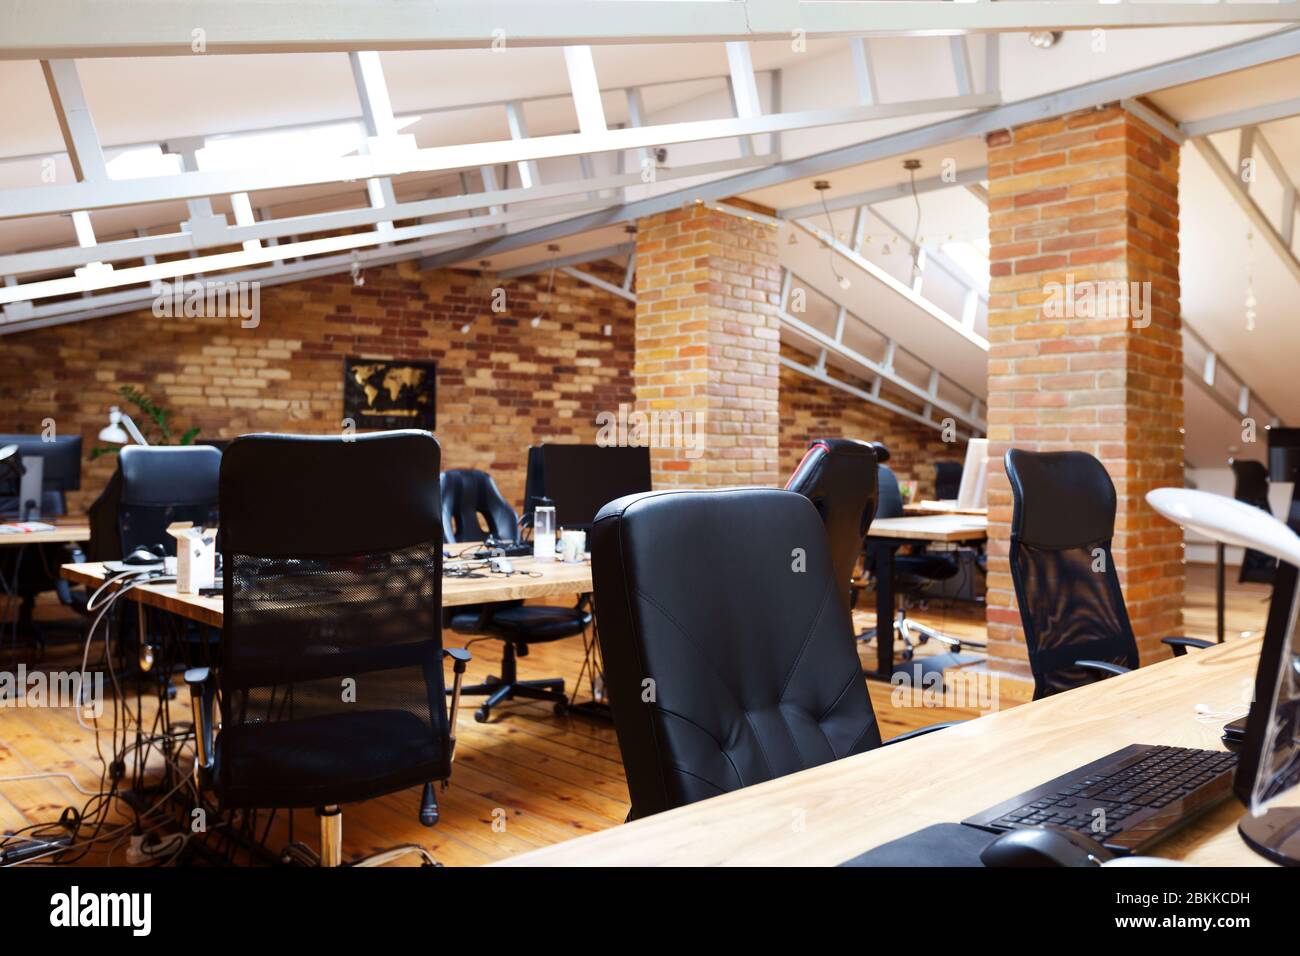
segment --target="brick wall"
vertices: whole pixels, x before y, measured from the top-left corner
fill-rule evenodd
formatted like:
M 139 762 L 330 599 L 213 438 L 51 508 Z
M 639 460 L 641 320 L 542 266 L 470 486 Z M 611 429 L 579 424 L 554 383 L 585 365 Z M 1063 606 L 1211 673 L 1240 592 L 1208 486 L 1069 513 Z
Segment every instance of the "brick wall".
M 1158 639 L 1181 628 L 1182 532 L 1148 508 L 1143 495 L 1154 486 L 1183 484 L 1183 409 L 1178 262 L 1178 146 L 1118 106 L 1072 114 L 988 135 L 992 283 L 989 314 L 990 557 L 988 618 L 991 662 L 1004 669 L 1028 674 L 1022 633 L 1006 559 L 1012 506 L 1001 457 L 1009 447 L 1043 450 L 1081 449 L 1101 459 L 1116 486 L 1118 499 L 1114 554 L 1143 661 L 1167 654 Z M 1141 301 L 1119 309 L 1089 309 L 1081 297 L 1110 283 L 1149 283 L 1149 316 L 1141 316 Z M 1072 283 L 1076 309 L 1062 301 Z
M 495 281 L 450 271 L 420 272 L 412 263 L 368 270 L 360 288 L 345 274 L 261 289 L 261 325 L 242 330 L 237 319 L 158 319 L 148 310 L 0 338 L 0 431 L 38 432 L 42 418 L 53 417 L 60 433 L 81 433 L 88 454 L 112 404 L 124 404 L 116 390 L 123 384 L 138 386 L 171 411 L 180 430 L 197 424 L 205 438 L 228 438 L 256 430 L 338 434 L 341 428 L 343 359 L 349 355 L 438 361 L 437 428 L 445 467 L 478 467 L 492 472 L 506 497 L 518 507 L 522 499 L 527 445 L 543 440 L 595 441 L 597 413 L 632 401 L 633 308 L 629 302 L 558 273 L 548 297 L 546 274 L 505 282 L 507 312 L 492 313 L 489 300 Z M 72 510 L 84 510 L 102 488 L 115 465 L 111 456 L 83 465 L 83 490 L 70 503 Z M 546 317 L 537 329 L 528 321 L 545 308 Z
M 965 442 L 954 445 L 944 443 L 939 432 L 888 410 L 865 402 L 831 386 L 783 366 L 780 373 L 781 413 L 780 473 L 784 482 L 802 458 L 810 439 L 826 437 L 839 437 L 884 442 L 892 454 L 888 465 L 902 483 L 911 483 L 921 498 L 934 498 L 934 462 L 942 460 L 964 461 Z M 814 358 L 784 347 L 794 359 L 804 365 L 814 365 Z M 836 372 L 838 376 L 853 384 L 846 375 Z M 865 389 L 868 383 L 856 383 Z
M 780 485 L 778 459 L 780 432 L 777 313 L 780 275 L 776 257 L 775 230 L 764 224 L 696 205 L 640 220 L 637 235 L 636 394 L 639 408 L 652 412 L 688 411 L 703 418 L 703 454 L 692 457 L 673 447 L 652 449 L 655 486 Z

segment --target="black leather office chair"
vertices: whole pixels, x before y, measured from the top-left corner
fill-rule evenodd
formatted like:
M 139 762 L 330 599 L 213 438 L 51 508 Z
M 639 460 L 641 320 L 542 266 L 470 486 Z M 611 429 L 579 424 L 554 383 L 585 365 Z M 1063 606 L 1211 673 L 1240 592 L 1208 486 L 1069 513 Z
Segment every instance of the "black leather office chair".
M 897 598 L 897 611 L 892 627 L 903 644 L 902 656 L 904 660 L 911 660 L 916 646 L 933 639 L 950 647 L 957 653 L 963 646 L 982 647 L 981 643 L 959 639 L 911 619 L 907 614 L 908 606 L 924 603 L 929 589 L 936 582 L 948 580 L 959 572 L 958 562 L 953 554 L 928 551 L 923 545 L 913 544 L 910 553 L 894 553 L 893 585 Z M 897 477 L 885 463 L 891 456 L 886 446 L 879 442 L 874 442 L 878 463 L 878 501 L 875 518 L 903 517 L 905 513 Z M 864 571 L 874 573 L 879 562 L 887 560 L 894 546 L 886 541 L 867 541 L 865 552 Z M 862 632 L 861 639 L 871 641 L 876 635 L 878 627 Z M 859 583 L 852 596 L 853 605 L 863 586 Z
M 491 637 L 503 641 L 502 672 L 483 683 L 464 687 L 462 694 L 488 697 L 473 715 L 478 722 L 486 722 L 496 705 L 515 698 L 551 701 L 557 714 L 566 714 L 568 705 L 563 678 L 519 680 L 517 670 L 517 657 L 527 656 L 529 646 L 583 634 L 593 620 L 585 594 L 574 607 L 527 605 L 519 601 L 449 608 L 444 624 L 462 635 Z M 442 477 L 442 528 L 447 543 L 487 540 L 510 541 L 517 537 L 518 520 L 512 508 L 500 494 L 492 478 L 486 472 L 466 469 L 447 471 Z M 487 526 L 485 530 L 479 522 L 480 515 Z
M 846 607 L 850 605 L 850 594 L 856 563 L 871 521 L 876 511 L 877 485 L 876 451 L 872 445 L 856 439 L 825 438 L 810 442 L 807 451 L 785 486 L 785 490 L 802 494 L 813 503 L 826 529 L 837 587 Z
M 322 820 L 322 865 L 340 864 L 341 806 L 422 784 L 420 822 L 431 826 L 438 820 L 434 781 L 448 782 L 454 753 L 458 690 L 469 653 L 441 647 L 441 518 L 437 482 L 440 448 L 431 434 L 420 431 L 395 431 L 344 438 L 253 434 L 234 441 L 223 457 L 220 476 L 221 534 L 224 550 L 224 624 L 219 667 L 214 680 L 205 667 L 188 671 L 198 733 L 197 764 L 201 779 L 213 783 L 222 808 L 317 808 Z M 453 659 L 455 678 L 448 715 L 442 666 L 445 656 Z M 369 504 L 365 509 L 339 509 L 339 487 Z M 408 845 L 364 862 L 384 862 L 404 852 L 417 852 L 432 863 L 424 848 Z M 213 742 L 212 700 L 219 688 L 222 726 Z
M 169 554 L 175 554 L 175 541 L 165 530 L 171 523 L 190 520 L 196 524 L 215 525 L 218 517 L 218 480 L 222 458 L 221 451 L 209 446 L 133 446 L 124 447 L 119 453 L 121 488 L 117 510 L 118 550 L 124 557 L 137 547 L 163 545 Z
M 771 489 L 731 489 L 711 491 L 661 491 L 628 496 L 604 505 L 593 526 L 593 578 L 601 609 L 600 641 L 617 733 L 632 804 L 630 818 L 639 818 L 875 748 L 881 741 L 845 606 L 838 600 L 825 531 L 816 511 L 802 495 Z M 806 570 L 798 572 L 791 556 L 796 547 L 805 550 Z M 890 741 L 897 742 L 947 725 L 936 725 Z
M 1080 451 L 1038 453 L 1011 448 L 1003 459 L 1014 497 L 1009 564 L 1035 682 L 1035 699 L 1129 671 L 1139 665 L 1138 651 L 1111 551 L 1116 509 L 1116 491 L 1104 467 L 1095 457 Z M 1185 637 L 1165 637 L 1177 657 L 1189 647 L 1210 647 L 1211 642 Z
M 1269 499 L 1269 473 L 1267 467 L 1260 461 L 1231 459 L 1229 463 L 1234 475 L 1234 498 L 1272 514 Z M 1277 559 L 1253 549 L 1245 549 L 1239 572 L 1239 584 L 1248 582 L 1272 584 L 1276 573 Z
M 934 497 L 938 500 L 954 500 L 958 498 L 963 470 L 963 464 L 955 461 L 941 461 L 935 463 L 935 493 Z

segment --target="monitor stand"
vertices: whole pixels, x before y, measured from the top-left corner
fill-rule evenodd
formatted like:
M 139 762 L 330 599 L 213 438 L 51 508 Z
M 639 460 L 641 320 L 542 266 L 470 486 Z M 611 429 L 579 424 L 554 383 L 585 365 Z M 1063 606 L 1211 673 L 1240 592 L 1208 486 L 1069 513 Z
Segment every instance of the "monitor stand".
M 1275 807 L 1258 816 L 1249 813 L 1239 821 L 1238 830 L 1242 838 L 1250 848 L 1272 862 L 1286 866 L 1300 866 L 1300 807 Z

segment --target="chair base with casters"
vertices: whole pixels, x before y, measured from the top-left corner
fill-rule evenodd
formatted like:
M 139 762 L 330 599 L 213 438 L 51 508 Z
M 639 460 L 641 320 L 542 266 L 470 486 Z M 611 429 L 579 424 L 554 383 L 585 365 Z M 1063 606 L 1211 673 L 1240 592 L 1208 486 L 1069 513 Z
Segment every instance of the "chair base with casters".
M 209 667 L 187 669 L 184 678 L 190 691 L 193 726 L 195 730 L 195 781 L 200 793 L 210 789 L 217 776 L 219 741 L 215 740 L 215 685 Z M 284 864 L 329 867 L 342 866 L 342 810 L 337 804 L 328 804 L 316 810 L 321 822 L 321 848 L 318 852 L 301 843 L 291 843 L 279 858 Z M 448 716 L 450 732 L 447 760 L 449 765 L 455 760 L 456 728 L 464 674 L 471 657 L 470 651 L 460 648 L 443 648 L 441 654 L 453 662 L 453 686 L 446 691 L 451 698 Z M 382 865 L 411 854 L 420 855 L 425 866 L 440 866 L 427 850 L 415 844 L 402 844 L 345 864 L 349 866 L 373 867 Z M 422 786 L 418 815 L 419 822 L 426 827 L 435 826 L 439 819 L 435 781 L 426 781 Z M 440 781 L 445 788 L 448 781 L 445 777 Z
M 469 696 L 487 696 L 486 700 L 475 711 L 474 719 L 481 723 L 489 721 L 493 708 L 509 700 L 522 699 L 552 702 L 557 716 L 568 713 L 568 701 L 563 678 L 524 680 L 518 678 L 517 658 L 527 656 L 530 645 L 584 634 L 593 621 L 588 605 L 588 596 L 584 595 L 574 607 L 525 605 L 521 602 L 466 609 L 449 617 L 448 626 L 455 632 L 469 636 L 489 637 L 501 640 L 504 645 L 501 674 L 487 678 L 483 683 L 464 687 L 462 693 Z

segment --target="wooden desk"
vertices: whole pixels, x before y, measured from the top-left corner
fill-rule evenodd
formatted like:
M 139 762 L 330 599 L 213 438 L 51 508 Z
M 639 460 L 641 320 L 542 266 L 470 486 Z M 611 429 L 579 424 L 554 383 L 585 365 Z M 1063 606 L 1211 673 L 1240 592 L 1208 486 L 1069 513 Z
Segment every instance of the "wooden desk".
M 88 541 L 90 537 L 90 528 L 83 523 L 70 523 L 65 525 L 59 524 L 52 530 L 21 533 L 8 533 L 0 532 L 0 546 L 13 545 L 35 545 L 79 542 Z
M 953 514 L 987 516 L 987 507 L 977 508 L 963 508 L 959 507 L 956 500 L 938 500 L 926 499 L 904 505 L 904 511 L 910 514 Z
M 538 562 L 531 558 L 510 559 L 520 571 L 540 571 L 540 577 L 494 575 L 484 578 L 465 579 L 443 578 L 443 607 L 586 593 L 592 590 L 590 563 L 573 564 Z M 178 593 L 174 583 L 142 584 L 131 591 L 131 596 L 143 603 L 207 625 L 222 627 L 223 603 L 220 596 L 207 597 Z M 63 564 L 60 575 L 74 583 L 97 587 L 106 577 L 103 565 L 98 563 Z
M 887 559 L 876 563 L 876 627 L 877 667 L 868 675 L 885 681 L 891 678 L 894 665 L 893 623 L 896 603 L 893 585 L 894 557 L 899 546 L 909 542 L 942 542 L 981 541 L 987 539 L 987 518 L 982 516 L 949 514 L 882 518 L 872 520 L 867 537 L 886 544 Z
M 904 541 L 950 542 L 985 540 L 987 536 L 987 517 L 975 515 L 950 514 L 946 515 L 924 515 L 874 519 L 869 528 L 868 537 L 898 539 Z
M 1242 639 L 975 720 L 894 746 L 889 746 L 513 858 L 498 865 L 677 865 L 836 865 L 874 847 L 935 823 L 957 821 L 1134 742 L 1220 749 L 1221 721 L 1198 723 L 1195 708 L 1201 702 L 1220 712 L 1239 705 L 1245 681 L 1253 680 L 1261 641 Z M 1234 831 L 1244 809 L 1234 800 L 1226 803 L 1157 847 L 1158 854 L 1200 865 L 1269 865 L 1247 848 Z M 1297 787 L 1282 802 L 1300 802 Z

